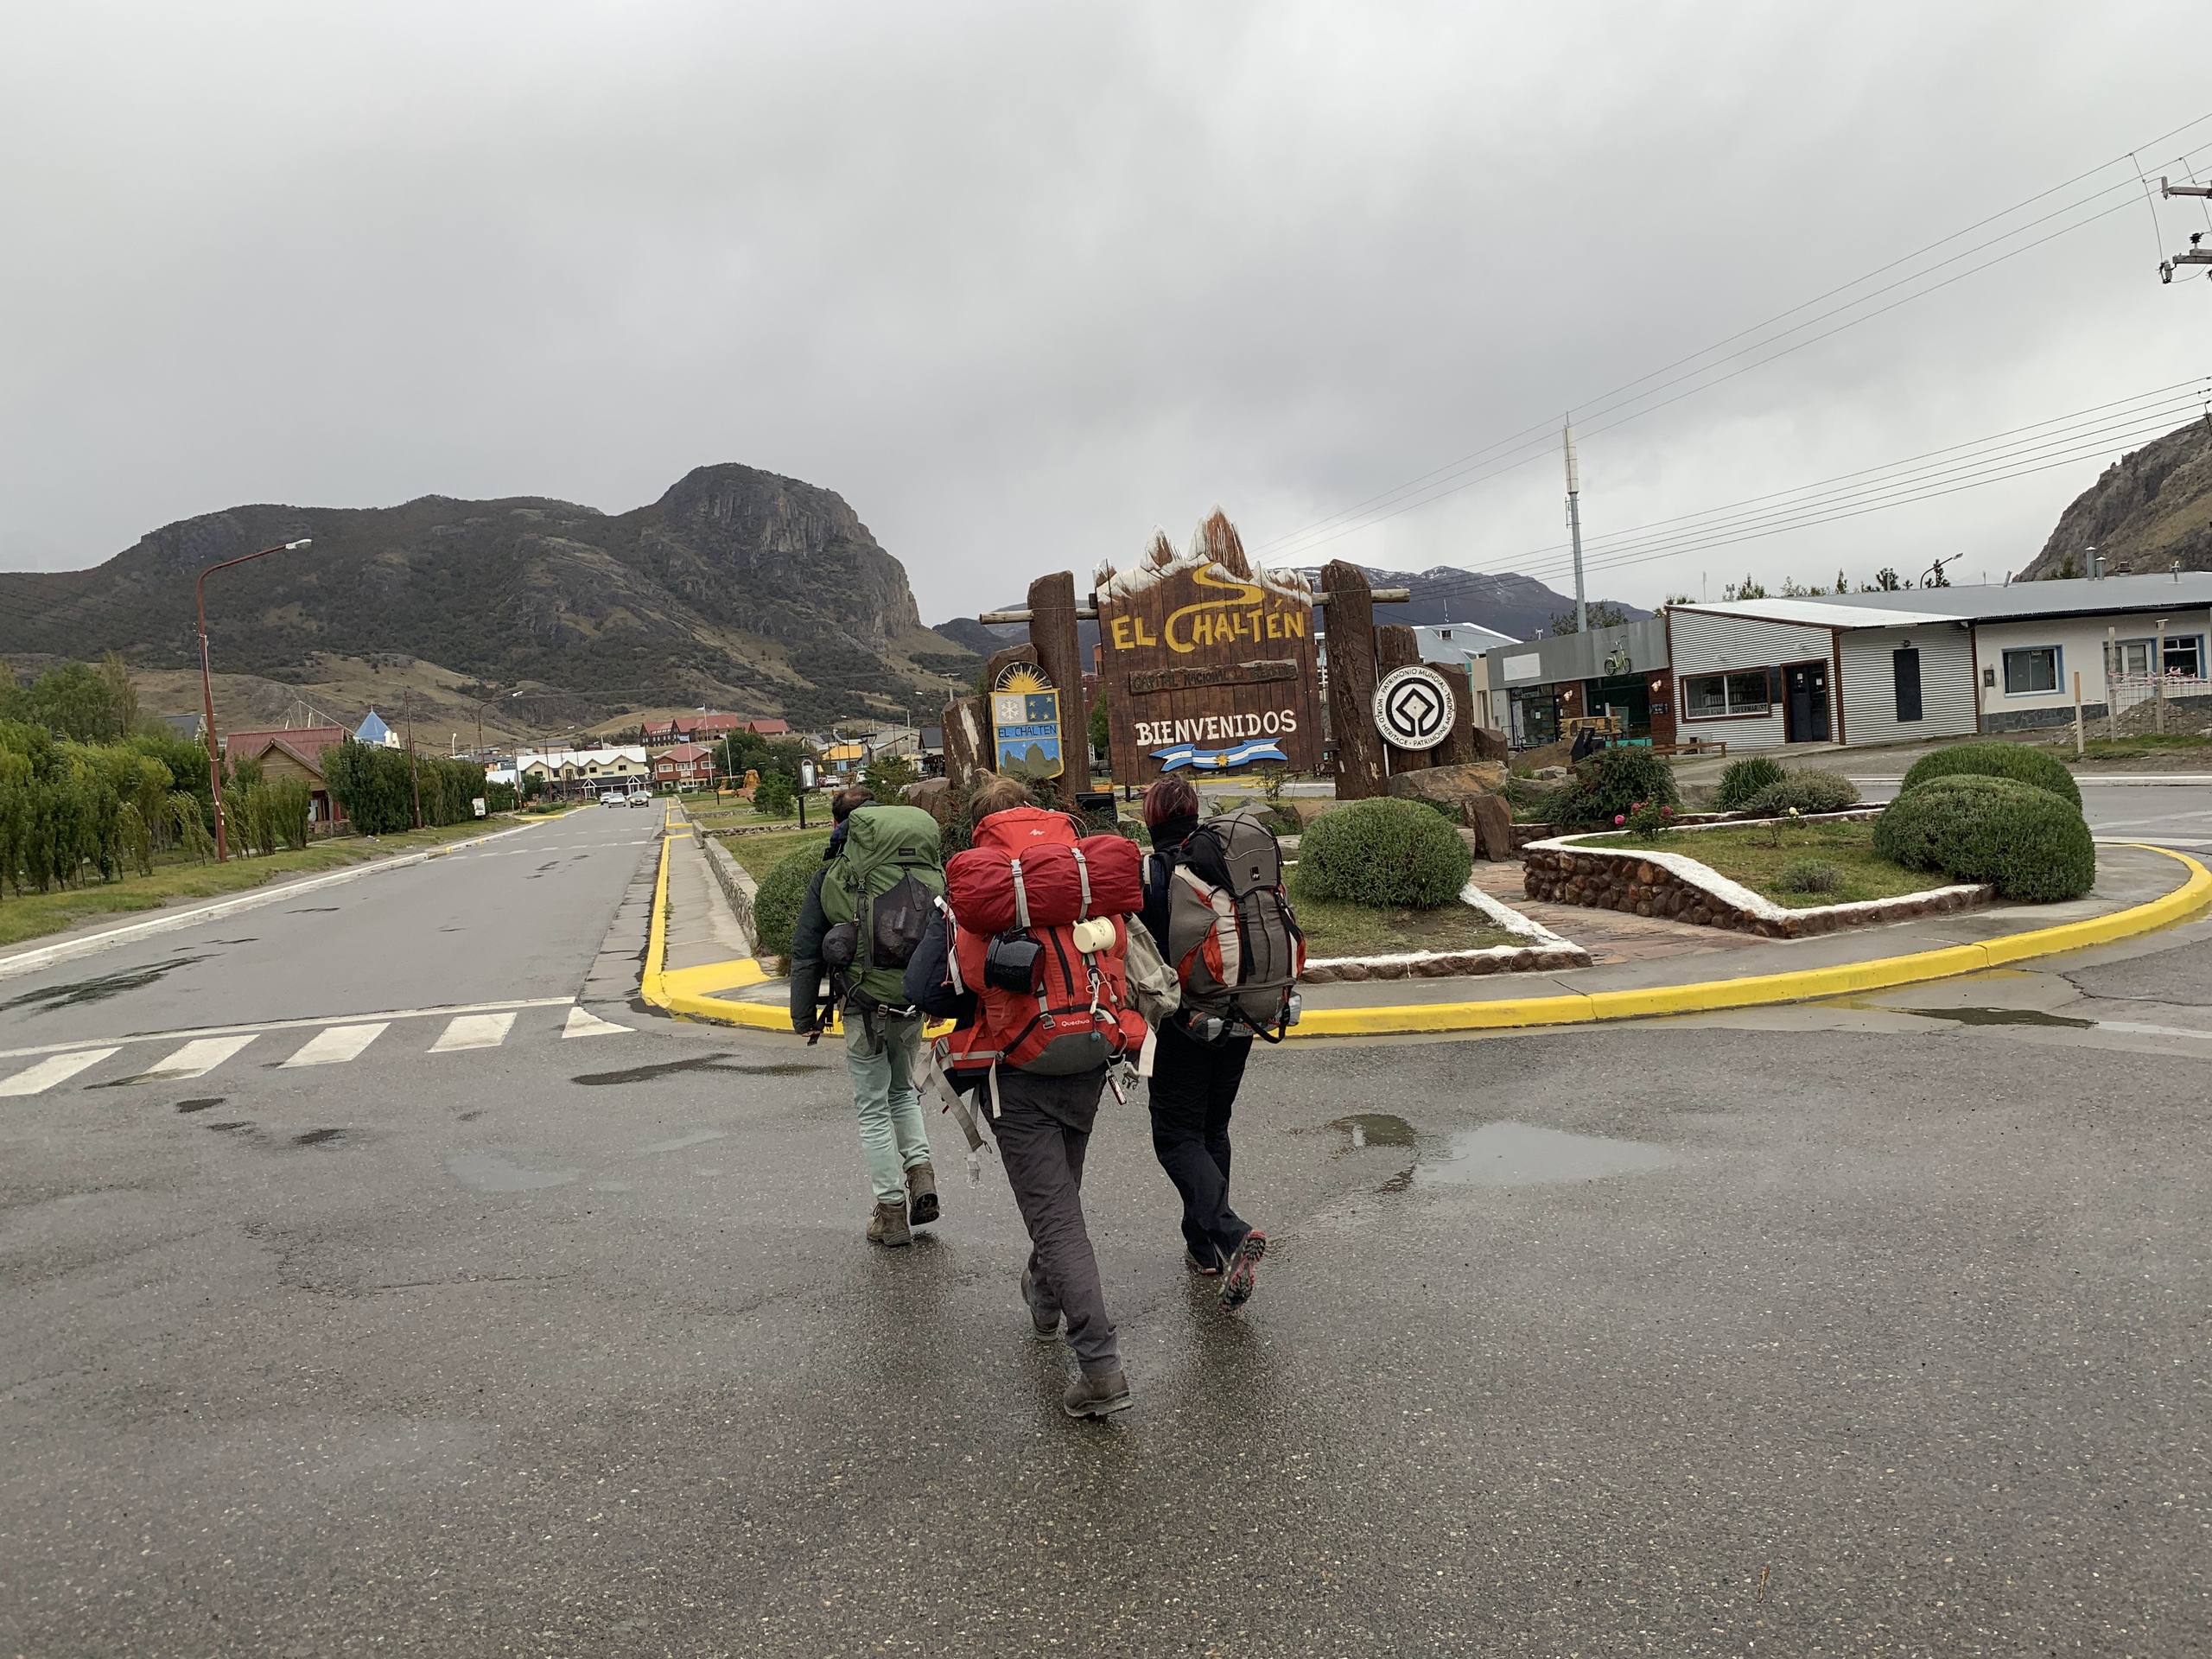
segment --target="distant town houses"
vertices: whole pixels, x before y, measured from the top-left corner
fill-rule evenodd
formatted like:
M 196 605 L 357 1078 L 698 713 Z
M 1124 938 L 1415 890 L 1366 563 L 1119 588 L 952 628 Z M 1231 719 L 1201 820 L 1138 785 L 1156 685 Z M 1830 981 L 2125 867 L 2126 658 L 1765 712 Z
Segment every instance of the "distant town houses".
M 704 713 L 677 716 L 667 721 L 645 722 L 642 728 L 643 744 L 650 751 L 658 751 L 689 743 L 711 747 L 741 729 L 765 738 L 788 736 L 791 731 L 787 722 L 780 718 L 747 718 L 731 715 Z
M 344 821 L 345 815 L 328 792 L 322 760 L 323 749 L 342 743 L 349 734 L 343 727 L 333 725 L 232 732 L 222 740 L 220 747 L 232 769 L 248 763 L 257 766 L 264 780 L 272 784 L 293 777 L 307 782 L 310 797 L 312 822 L 324 826 Z
M 681 743 L 654 756 L 652 766 L 655 783 L 683 789 L 713 786 L 716 775 L 714 751 L 700 743 Z
M 652 779 L 652 769 L 646 749 L 641 746 L 521 752 L 517 758 L 515 772 L 521 779 L 537 779 L 546 792 L 557 796 L 595 793 L 608 786 L 650 788 Z

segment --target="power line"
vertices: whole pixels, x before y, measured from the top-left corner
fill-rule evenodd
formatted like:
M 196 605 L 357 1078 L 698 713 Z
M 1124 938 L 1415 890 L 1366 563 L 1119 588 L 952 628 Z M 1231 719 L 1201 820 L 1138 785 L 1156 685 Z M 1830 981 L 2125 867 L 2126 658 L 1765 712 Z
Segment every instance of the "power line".
M 2124 153 L 1997 213 L 1720 340 L 1715 344 L 1639 377 L 1597 398 L 1578 401 L 1573 406 L 1602 412 L 1643 400 L 1656 391 L 1707 373 L 1719 364 L 1763 349 L 1821 321 L 1854 308 L 1887 291 L 1922 279 L 1974 253 L 2014 238 L 2031 229 L 2089 205 L 2126 186 L 2110 185 L 1998 236 L 1813 318 L 1768 340 L 1758 341 L 1689 373 L 1637 393 L 1635 389 L 1671 371 L 1710 357 L 1725 346 L 1760 334 L 1783 321 L 1916 260 L 1987 226 L 2010 217 L 2132 157 L 2132 153 Z M 1540 440 L 1548 448 L 1549 421 L 1511 435 L 1389 490 L 1264 543 L 1259 550 L 1289 556 L 1381 521 L 1535 459 L 1533 454 L 1511 459 Z M 1745 366 L 1753 368 L 1889 310 L 1911 298 L 1917 298 L 2075 229 L 2082 228 L 2114 209 L 2107 208 L 2025 245 L 1896 302 Z M 2158 144 L 2212 120 L 2209 112 L 2147 142 Z M 1589 430 L 1603 430 L 1680 399 L 1676 397 Z M 1685 397 L 1746 371 L 1739 369 L 1691 389 Z M 1479 475 L 1459 480 L 1457 474 L 1490 463 Z M 2184 168 L 2190 164 L 2187 152 L 2177 159 Z

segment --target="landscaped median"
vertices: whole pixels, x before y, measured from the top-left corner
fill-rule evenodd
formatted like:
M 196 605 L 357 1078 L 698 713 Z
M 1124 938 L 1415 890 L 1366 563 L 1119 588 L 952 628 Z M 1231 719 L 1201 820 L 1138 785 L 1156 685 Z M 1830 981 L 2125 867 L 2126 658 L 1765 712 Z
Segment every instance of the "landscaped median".
M 2212 903 L 2212 872 L 2183 853 L 2129 844 L 2110 849 L 2132 854 L 2114 877 L 2115 899 L 2152 895 L 2100 913 L 2010 932 L 1999 931 L 2020 912 L 2008 909 L 1937 918 L 1943 924 L 1970 923 L 1986 936 L 1921 949 L 1726 978 L 1572 988 L 1540 995 L 1516 995 L 1500 978 L 1460 979 L 1408 975 L 1436 1000 L 1363 1003 L 1357 999 L 1377 993 L 1403 1000 L 1413 985 L 1314 982 L 1306 997 L 1304 1020 L 1291 1033 L 1299 1038 L 1430 1033 L 1570 1025 L 1756 1007 L 1882 989 L 1973 973 L 2147 933 L 2187 918 Z M 790 1032 L 787 996 L 753 959 L 673 970 L 666 968 L 669 848 L 664 845 L 641 990 L 646 1001 L 681 1016 L 773 1033 Z M 1865 935 L 1755 945 L 1758 956 L 1866 949 L 1875 941 Z M 1713 960 L 1706 955 L 1674 958 L 1686 976 Z M 2179 878 L 2166 887 L 2157 872 L 2168 868 Z M 1649 977 L 1653 964 L 1635 964 Z M 1583 970 L 1601 977 L 1611 969 Z

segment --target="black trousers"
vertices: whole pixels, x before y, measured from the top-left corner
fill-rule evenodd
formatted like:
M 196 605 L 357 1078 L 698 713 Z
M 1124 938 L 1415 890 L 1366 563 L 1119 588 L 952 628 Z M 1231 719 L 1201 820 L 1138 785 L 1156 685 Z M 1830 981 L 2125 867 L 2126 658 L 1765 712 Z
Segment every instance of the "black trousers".
M 1040 1077 L 1001 1068 L 998 1074 L 998 1114 L 990 1125 L 1033 1247 L 1029 1262 L 1032 1306 L 1039 1313 L 1060 1313 L 1066 1318 L 1068 1339 L 1084 1372 L 1109 1371 L 1120 1367 L 1115 1327 L 1105 1309 L 1100 1274 L 1082 1209 L 1080 1191 L 1088 1143 L 1105 1076 L 1103 1067 L 1071 1077 Z M 979 1112 L 991 1109 L 988 1085 L 974 1096 Z
M 1181 1229 L 1189 1253 L 1206 1267 L 1222 1265 L 1251 1230 L 1231 1209 L 1228 1199 L 1232 1154 L 1227 1128 L 1253 1042 L 1249 1037 L 1231 1039 L 1216 1046 L 1198 1042 L 1165 1023 L 1159 1029 L 1148 1094 L 1156 1158 L 1180 1193 L 1184 1208 Z

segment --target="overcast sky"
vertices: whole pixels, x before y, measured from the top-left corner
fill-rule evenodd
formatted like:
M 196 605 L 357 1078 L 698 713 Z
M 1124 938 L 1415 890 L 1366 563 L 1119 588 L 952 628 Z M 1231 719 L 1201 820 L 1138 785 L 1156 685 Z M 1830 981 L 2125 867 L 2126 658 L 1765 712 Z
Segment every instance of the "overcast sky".
M 1134 559 L 1158 524 L 1179 541 L 1218 502 L 1257 546 L 1399 568 L 1523 569 L 1564 586 L 1560 464 L 1548 429 L 1530 462 L 1328 541 L 1281 539 L 1604 394 L 2136 149 L 2151 175 L 2212 159 L 2212 20 L 2200 5 L 1915 3 L 1897 6 L 868 5 L 337 3 L 19 3 L 0 9 L 0 565 L 55 569 L 99 563 L 162 523 L 245 501 L 372 506 L 423 495 L 555 495 L 617 512 L 652 500 L 693 465 L 736 460 L 837 490 L 910 572 L 926 620 L 1014 599 L 1035 573 Z M 2212 283 L 2157 281 L 2157 258 L 2212 222 L 2193 202 L 2150 206 L 2125 161 L 1926 257 L 1925 265 L 2080 200 L 2079 209 L 1929 276 L 2004 262 L 1636 419 L 1584 416 L 1582 512 L 1598 566 L 1604 537 L 2088 409 L 2212 371 Z M 1591 589 L 1648 605 L 1742 576 L 1821 582 L 1961 554 L 1954 579 L 1996 581 L 2034 556 L 2061 509 L 2126 442 L 2026 478 L 1787 534 L 1592 569 Z

